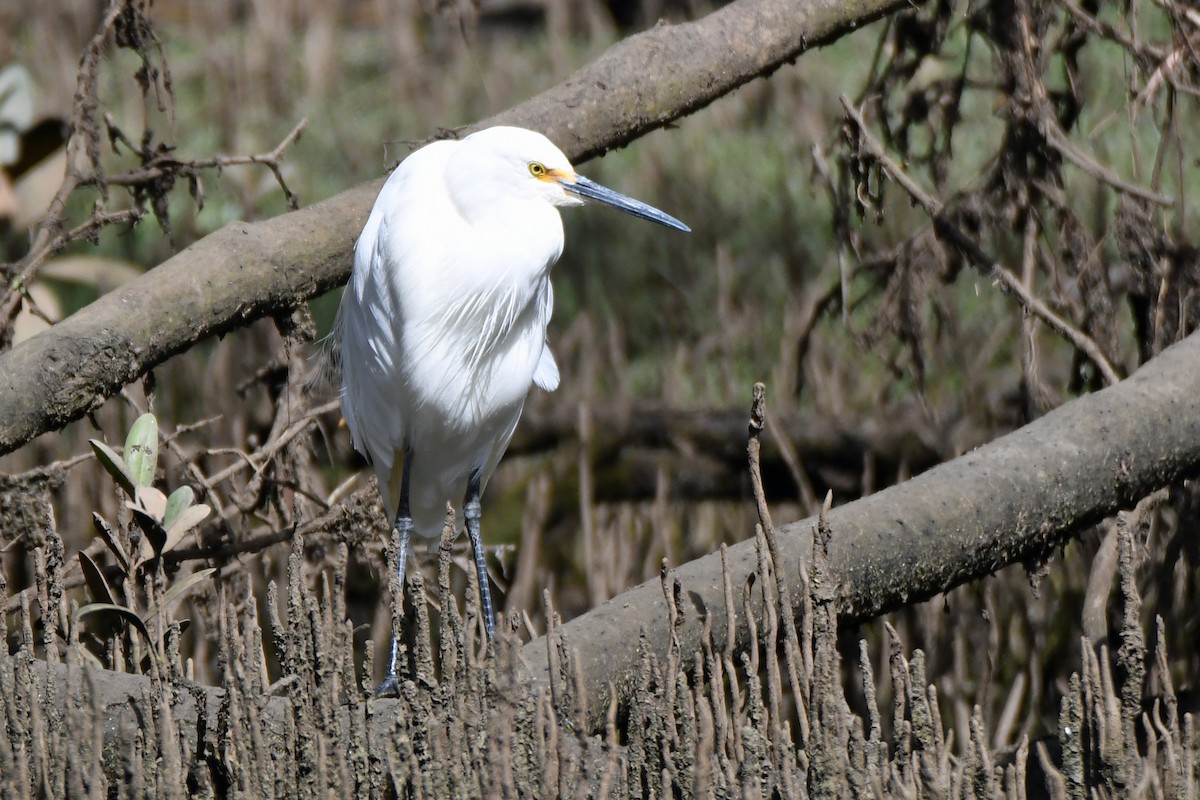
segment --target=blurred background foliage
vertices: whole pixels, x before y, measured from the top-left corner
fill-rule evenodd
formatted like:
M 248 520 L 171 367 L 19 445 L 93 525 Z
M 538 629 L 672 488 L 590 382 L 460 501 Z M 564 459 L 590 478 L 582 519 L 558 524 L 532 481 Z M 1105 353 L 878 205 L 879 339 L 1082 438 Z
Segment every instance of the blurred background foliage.
M 540 627 L 540 588 L 547 585 L 567 618 L 657 573 L 662 557 L 676 564 L 753 534 L 754 508 L 737 463 L 745 439 L 736 425 L 722 450 L 671 425 L 683 413 L 744 412 L 754 380 L 766 382 L 777 446 L 765 467 L 777 521 L 801 518 L 830 488 L 841 503 L 988 441 L 1099 383 L 1095 369 L 1002 294 L 992 281 L 934 245 L 926 216 L 903 195 L 850 177 L 839 94 L 862 100 L 884 124 L 885 141 L 918 179 L 944 199 L 975 198 L 980 242 L 1062 315 L 1097 339 L 1122 375 L 1194 326 L 1194 254 L 1196 97 L 1129 54 L 1166 52 L 1187 36 L 1172 5 L 1037 3 L 1039 71 L 1059 108 L 1071 103 L 1070 140 L 1125 179 L 1179 198 L 1174 208 L 1150 210 L 1145 227 L 1170 243 L 1155 251 L 1174 260 L 1177 320 L 1151 337 L 1140 327 L 1144 286 L 1122 235 L 1121 194 L 1089 173 L 1057 162 L 1028 183 L 1046 194 L 1013 211 L 989 193 L 1012 146 L 1015 86 L 1001 45 L 1010 3 L 986 3 L 930 3 L 850 35 L 664 129 L 580 168 L 586 175 L 673 213 L 695 229 L 684 238 L 597 209 L 564 213 L 568 245 L 554 276 L 557 307 L 550 335 L 564 378 L 555 394 L 533 393 L 512 451 L 485 495 L 485 533 L 504 604 Z M 137 87 L 135 55 L 110 48 L 98 89 L 104 111 L 135 136 L 142 122 L 184 158 L 269 152 L 304 117 L 308 128 L 285 156 L 281 173 L 304 205 L 381 175 L 426 138 L 500 111 L 559 81 L 623 36 L 662 18 L 679 23 L 711 11 L 707 3 L 659 0 L 570 3 L 565 0 L 156 0 L 152 14 L 174 97 L 159 107 Z M 165 433 L 159 480 L 171 488 L 188 483 L 217 511 L 191 544 L 199 553 L 310 522 L 365 482 L 335 411 L 269 459 L 255 453 L 282 428 L 333 397 L 330 387 L 306 383 L 314 354 L 303 314 L 279 324 L 265 321 L 181 355 L 80 422 L 0 459 L 0 470 L 13 475 L 88 453 L 87 438 L 116 442 L 149 404 Z M 1031 582 L 1021 567 L 891 617 L 907 644 L 928 649 L 928 673 L 964 742 L 972 705 L 1011 710 L 995 746 L 1053 728 L 1070 666 L 1079 663 L 1079 622 L 1094 556 L 1113 527 L 1105 523 L 1072 544 Z M 205 173 L 203 207 L 181 186 L 170 194 L 170 232 L 153 217 L 102 231 L 97 246 L 77 242 L 43 270 L 38 304 L 55 319 L 232 220 L 265 218 L 287 210 L 286 198 L 269 170 L 248 166 Z M 21 64 L 31 76 L 38 121 L 70 114 L 80 52 L 104 12 L 101 4 L 0 0 L 0 64 Z M 1140 528 L 1147 615 L 1164 615 L 1185 696 L 1197 676 L 1196 537 L 1184 538 L 1194 513 L 1191 488 L 1179 486 Z M 52 500 L 50 520 L 69 553 L 93 546 L 92 512 L 118 517 L 121 499 L 96 463 L 82 459 L 31 501 Z M 382 512 L 373 508 L 375 526 L 354 532 L 348 604 L 360 642 L 387 638 Z M 13 183 L 1 248 L 15 262 L 63 170 L 55 155 Z M 183 575 L 215 563 L 227 592 L 263 595 L 266 580 L 283 577 L 287 550 L 276 547 L 175 564 Z M 11 528 L 0 534 L 0 561 L 11 597 L 33 583 L 35 539 Z M 182 640 L 201 682 L 214 676 L 217 639 L 194 624 Z M 1036 267 L 1027 268 L 1021 226 L 1032 208 L 1039 218 Z M 659 414 L 659 436 L 623 443 L 629 421 Z M 336 293 L 311 303 L 312 331 L 327 332 L 337 300 Z M 1076 12 L 1136 39 L 1136 48 L 1082 26 Z M 331 555 L 318 533 L 307 540 L 314 562 Z M 849 655 L 862 631 L 844 631 Z M 1030 174 L 1045 153 L 1026 153 Z M 107 153 L 115 171 L 129 156 Z M 204 595 L 190 613 L 204 617 Z

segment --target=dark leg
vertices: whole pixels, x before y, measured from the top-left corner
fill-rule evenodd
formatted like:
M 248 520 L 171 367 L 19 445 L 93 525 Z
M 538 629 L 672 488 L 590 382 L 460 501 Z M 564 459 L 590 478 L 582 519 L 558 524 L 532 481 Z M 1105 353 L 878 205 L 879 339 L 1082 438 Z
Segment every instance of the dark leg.
M 485 619 L 488 638 L 493 640 L 495 624 L 488 574 L 480 528 L 481 513 L 480 500 L 481 489 L 479 473 L 477 469 L 470 476 L 464 504 L 464 518 L 473 553 L 480 591 L 482 609 Z
M 402 597 L 404 592 L 407 555 L 413 530 L 409 499 L 410 473 L 412 461 L 411 450 L 406 450 L 403 463 L 400 494 L 394 528 L 399 533 L 399 540 L 394 567 L 398 578 L 396 586 Z M 398 664 L 399 652 L 399 642 L 395 632 L 397 623 L 393 620 L 393 635 L 391 645 L 391 654 L 387 676 L 374 693 L 375 696 L 395 696 L 399 694 Z

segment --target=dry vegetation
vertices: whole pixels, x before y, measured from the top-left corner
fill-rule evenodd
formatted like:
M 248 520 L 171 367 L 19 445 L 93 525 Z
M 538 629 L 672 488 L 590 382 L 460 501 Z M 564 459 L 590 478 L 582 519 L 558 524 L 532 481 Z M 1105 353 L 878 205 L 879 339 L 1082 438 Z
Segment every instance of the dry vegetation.
M 328 298 L 189 350 L 70 427 L 0 459 L 0 586 L 8 645 L 0 650 L 0 791 L 7 796 L 309 795 L 690 797 L 733 796 L 1197 797 L 1200 770 L 1191 715 L 1200 667 L 1195 486 L 1168 486 L 1118 518 L 1083 532 L 1050 562 L 1020 566 L 866 626 L 840 626 L 818 546 L 809 575 L 775 574 L 771 526 L 758 526 L 759 575 L 747 585 L 726 585 L 726 611 L 755 625 L 754 647 L 707 641 L 701 653 L 645 652 L 641 677 L 599 735 L 589 735 L 569 640 L 551 648 L 551 691 L 532 693 L 516 645 L 558 623 L 541 591 L 566 620 L 671 565 L 753 535 L 759 516 L 745 464 L 745 402 L 755 379 L 771 386 L 761 474 L 776 520 L 817 511 L 828 490 L 839 504 L 940 463 L 1125 375 L 1195 329 L 1196 298 L 1197 60 L 1200 18 L 1183 3 L 942 2 L 904 11 L 589 167 L 588 173 L 678 215 L 697 229 L 686 249 L 601 212 L 570 217 L 553 341 L 565 379 L 558 394 L 536 396 L 485 501 L 485 535 L 514 634 L 490 653 L 482 645 L 460 552 L 444 541 L 427 566 L 436 590 L 414 575 L 404 622 L 412 679 L 399 701 L 358 701 L 389 628 L 382 510 L 356 468 L 328 390 L 308 385 L 315 336 L 328 325 Z M 608 8 L 598 5 L 204 2 L 116 2 L 106 11 L 0 1 L 0 61 L 18 59 L 36 75 L 40 113 L 68 118 L 75 132 L 50 178 L 18 197 L 48 213 L 33 231 L 5 217 L 0 339 L 8 347 L 27 313 L 53 321 L 94 297 L 123 268 L 145 269 L 232 218 L 262 218 L 380 174 L 415 140 L 492 113 L 552 83 L 621 35 Z M 89 437 L 117 444 L 147 407 L 158 416 L 149 474 L 123 488 L 90 456 Z M 170 537 L 170 517 L 146 506 L 144 486 L 191 487 L 212 516 Z M 704 9 L 648 3 L 623 6 L 640 21 L 701 15 Z M 667 605 L 688 591 L 661 571 Z M 98 243 L 103 260 L 70 269 Z M 79 670 L 90 662 L 126 675 Z

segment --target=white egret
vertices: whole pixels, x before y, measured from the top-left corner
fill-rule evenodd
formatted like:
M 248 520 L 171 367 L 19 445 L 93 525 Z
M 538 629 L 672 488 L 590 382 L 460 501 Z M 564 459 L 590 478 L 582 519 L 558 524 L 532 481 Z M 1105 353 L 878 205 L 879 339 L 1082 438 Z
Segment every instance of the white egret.
M 553 392 L 560 374 L 545 339 L 554 299 L 549 274 L 565 245 L 559 208 L 594 200 L 684 232 L 690 228 L 669 215 L 579 176 L 562 152 L 541 134 L 515 127 L 492 127 L 457 141 L 436 141 L 408 155 L 385 183 L 357 242 L 352 276 L 341 300 L 334 334 L 340 340 L 341 406 L 355 447 L 375 469 L 385 509 L 393 513 L 399 544 L 395 565 L 402 590 L 411 535 L 439 536 L 449 501 L 467 530 L 473 552 L 488 635 L 494 634 L 494 617 L 480 528 L 480 495 L 509 442 L 532 384 Z M 397 690 L 397 644 L 393 641 L 389 673 L 379 693 Z

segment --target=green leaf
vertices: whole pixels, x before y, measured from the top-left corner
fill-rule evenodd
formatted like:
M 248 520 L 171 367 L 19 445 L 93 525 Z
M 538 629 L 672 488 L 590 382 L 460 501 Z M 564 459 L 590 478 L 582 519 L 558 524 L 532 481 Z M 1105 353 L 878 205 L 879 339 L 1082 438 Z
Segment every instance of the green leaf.
M 78 555 L 81 568 L 85 581 L 94 600 L 98 602 L 111 604 L 115 603 L 115 597 L 102 572 L 86 552 L 80 551 Z
M 206 504 L 198 504 L 187 508 L 176 518 L 172 524 L 166 526 L 166 542 L 163 548 L 163 552 L 169 552 L 176 547 L 186 534 L 190 530 L 207 518 L 211 512 L 211 508 Z
M 191 506 L 194 500 L 194 492 L 190 486 L 184 485 L 176 489 L 169 497 L 163 519 L 163 526 L 169 531 L 178 515 Z
M 129 474 L 136 486 L 151 486 L 156 472 L 159 445 L 157 419 L 152 413 L 147 412 L 138 418 L 130 429 L 126 439 L 124 452 Z
M 89 443 L 101 465 L 127 494 L 132 498 L 135 493 L 135 482 L 123 458 L 105 444 L 93 438 Z
M 133 611 L 127 607 L 109 603 L 91 603 L 76 610 L 72 622 L 73 626 L 79 624 L 83 617 L 95 614 L 109 614 L 118 616 L 121 620 L 134 627 L 145 638 L 147 642 L 151 641 L 149 632 L 143 620 Z
M 194 573 L 171 586 L 162 596 L 158 604 L 147 610 L 144 618 L 145 622 L 149 622 L 168 607 L 182 597 L 182 595 L 198 583 L 207 578 L 217 571 L 217 568 L 205 568 Z

